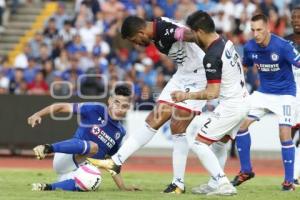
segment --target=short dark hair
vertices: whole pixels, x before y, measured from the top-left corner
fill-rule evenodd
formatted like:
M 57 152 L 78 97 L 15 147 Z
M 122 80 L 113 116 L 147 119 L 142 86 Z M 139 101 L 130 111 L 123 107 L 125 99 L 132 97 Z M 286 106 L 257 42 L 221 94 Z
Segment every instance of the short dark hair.
M 261 13 L 257 13 L 259 14 L 254 14 L 256 15 L 252 16 L 251 21 L 253 21 L 253 22 L 261 20 L 266 23 L 268 22 L 268 17 L 265 15 Z
M 207 33 L 210 33 L 215 32 L 215 25 L 213 20 L 209 14 L 203 11 L 199 10 L 188 16 L 186 23 L 192 30 L 196 30 L 200 29 Z
M 121 29 L 121 34 L 123 39 L 134 36 L 138 31 L 145 27 L 146 27 L 146 21 L 143 19 L 139 17 L 135 16 L 128 16 L 123 22 Z
M 119 84 L 115 86 L 114 93 L 115 95 L 119 95 L 128 97 L 131 96 L 132 92 L 130 88 L 127 84 Z

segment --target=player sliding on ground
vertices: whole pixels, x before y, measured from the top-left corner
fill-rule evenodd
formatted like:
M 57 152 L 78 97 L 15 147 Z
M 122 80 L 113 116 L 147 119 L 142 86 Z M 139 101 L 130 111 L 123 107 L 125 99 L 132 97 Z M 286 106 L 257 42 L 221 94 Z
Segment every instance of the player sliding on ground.
M 153 42 L 160 52 L 171 58 L 178 67 L 177 71 L 170 80 L 161 93 L 153 109 L 147 117 L 143 126 L 138 132 L 138 134 L 131 134 L 117 153 L 110 159 L 102 161 L 91 161 L 100 166 L 105 167 L 117 171 L 120 166 L 136 151 L 141 148 L 150 141 L 161 126 L 169 120 L 171 121 L 170 127 L 172 135 L 173 145 L 173 180 L 163 192 L 180 194 L 185 192 L 184 177 L 187 157 L 189 149 L 186 133 L 186 129 L 196 114 L 199 114 L 207 100 L 189 100 L 182 102 L 173 102 L 170 95 L 172 91 L 178 90 L 189 91 L 197 91 L 205 88 L 207 82 L 203 65 L 204 52 L 194 43 L 184 41 L 193 41 L 194 37 L 190 30 L 182 25 L 163 17 L 153 21 L 147 21 L 135 16 L 129 16 L 124 21 L 122 25 L 121 32 L 123 38 L 128 40 L 137 45 L 146 46 Z M 221 144 L 215 147 L 220 150 L 226 147 Z
M 113 155 L 119 148 L 122 140 L 126 132 L 119 120 L 124 118 L 131 104 L 131 91 L 127 85 L 117 85 L 114 90 L 114 94 L 111 95 L 108 100 L 108 106 L 98 103 L 60 103 L 51 105 L 37 112 L 28 118 L 28 124 L 33 127 L 36 126 L 42 122 L 42 117 L 52 114 L 59 113 L 72 113 L 78 115 L 80 122 L 79 126 L 74 134 L 73 138 L 55 143 L 36 146 L 33 150 L 38 160 L 39 159 L 43 159 L 49 154 L 54 153 L 53 167 L 58 176 L 58 182 L 50 184 L 40 183 L 33 184 L 33 190 L 55 190 L 59 189 L 63 190 L 78 191 L 82 190 L 79 183 L 74 178 L 80 165 L 85 165 L 87 156 L 88 157 L 103 159 L 107 156 Z M 134 187 L 126 187 L 120 174 L 113 174 L 112 177 L 119 189 L 128 191 L 139 189 Z M 94 190 L 96 188 L 89 188 Z

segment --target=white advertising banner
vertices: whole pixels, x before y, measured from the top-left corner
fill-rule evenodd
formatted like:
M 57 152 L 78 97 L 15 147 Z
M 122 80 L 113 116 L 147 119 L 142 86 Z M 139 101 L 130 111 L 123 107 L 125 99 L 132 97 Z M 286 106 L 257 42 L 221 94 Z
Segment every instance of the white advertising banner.
M 267 115 L 260 120 L 251 125 L 249 129 L 251 134 L 252 144 L 251 149 L 257 151 L 280 151 L 281 147 L 279 139 L 279 135 L 278 120 L 276 116 L 272 115 Z M 162 126 L 158 132 L 153 138 L 144 148 L 172 148 L 172 140 L 170 131 L 169 122 Z M 145 120 L 149 112 L 141 111 L 133 111 L 128 113 L 126 123 L 127 135 L 134 134 L 144 134 L 138 132 L 145 122 Z M 187 132 L 188 140 L 191 143 L 197 131 L 205 119 L 205 113 L 202 113 L 202 115 L 196 117 L 192 122 L 188 128 Z

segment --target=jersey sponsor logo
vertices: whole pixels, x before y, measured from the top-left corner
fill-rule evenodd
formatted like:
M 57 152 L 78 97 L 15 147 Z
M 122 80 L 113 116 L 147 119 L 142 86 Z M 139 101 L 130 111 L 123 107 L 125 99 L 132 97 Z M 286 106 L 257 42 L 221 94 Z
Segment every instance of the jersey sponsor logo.
M 256 66 L 258 69 L 259 70 L 263 72 L 272 72 L 279 71 L 280 69 L 279 64 L 259 64 L 255 63 L 254 66 Z
M 166 31 L 164 35 L 166 36 L 169 35 L 169 29 L 164 30 Z
M 106 145 L 108 146 L 106 147 L 112 148 L 115 144 L 116 143 L 115 140 L 112 139 L 105 131 L 101 129 L 99 125 L 93 125 L 91 129 L 91 133 L 93 134 Z
M 279 55 L 275 54 L 277 53 L 272 53 L 271 56 L 271 60 L 274 61 L 278 61 L 279 59 Z

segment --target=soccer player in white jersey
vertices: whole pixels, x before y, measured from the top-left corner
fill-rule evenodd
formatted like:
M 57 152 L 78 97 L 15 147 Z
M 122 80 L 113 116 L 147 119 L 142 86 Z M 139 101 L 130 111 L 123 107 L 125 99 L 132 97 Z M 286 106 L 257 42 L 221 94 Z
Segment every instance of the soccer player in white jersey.
M 185 189 L 184 184 L 184 175 L 189 147 L 186 136 L 186 129 L 196 114 L 200 114 L 202 108 L 205 104 L 207 100 L 188 100 L 184 102 L 173 103 L 170 95 L 172 91 L 178 90 L 189 91 L 197 91 L 205 88 L 207 82 L 203 65 L 204 52 L 194 43 L 184 41 L 193 41 L 193 34 L 185 27 L 167 18 L 161 18 L 148 22 L 141 18 L 134 16 L 129 16 L 124 21 L 122 25 L 121 32 L 123 38 L 128 40 L 137 45 L 146 46 L 153 42 L 160 52 L 165 54 L 173 60 L 177 66 L 177 71 L 173 76 L 161 93 L 156 103 L 155 107 L 146 118 L 143 128 L 139 130 L 139 134 L 129 136 L 118 152 L 110 159 L 102 161 L 100 160 L 89 160 L 95 164 L 105 168 L 116 169 L 124 163 L 127 158 L 150 141 L 160 127 L 169 120 L 171 121 L 170 127 L 174 144 L 173 147 L 173 179 L 171 183 L 164 191 L 166 193 L 184 193 Z M 226 148 L 222 146 L 219 148 Z
M 299 182 L 300 170 L 300 144 L 299 146 L 300 138 L 300 86 L 300 71 L 297 67 L 293 67 L 293 71 L 297 89 L 296 97 L 295 112 L 295 122 L 293 127 L 292 128 L 292 135 L 294 139 L 294 141 L 296 145 L 295 155 L 294 174 L 294 184 L 297 188 L 298 187 L 300 186 Z M 285 37 L 286 40 L 292 41 L 294 47 L 299 51 L 300 51 L 300 6 L 298 6 L 292 9 L 291 22 L 293 29 L 293 33 Z
M 223 170 L 226 160 L 227 151 L 223 149 L 217 152 L 212 151 L 210 145 L 219 142 L 225 143 L 230 139 L 235 138 L 236 133 L 244 119 L 247 115 L 250 107 L 250 103 L 248 99 L 248 92 L 245 86 L 244 75 L 240 58 L 234 47 L 233 43 L 216 33 L 214 23 L 211 17 L 206 12 L 198 11 L 188 17 L 187 24 L 193 31 L 196 37 L 198 43 L 202 48 L 206 54 L 203 60 L 203 64 L 205 68 L 207 81 L 206 89 L 195 92 L 191 92 L 177 91 L 172 93 L 172 99 L 176 102 L 181 102 L 187 100 L 208 100 L 218 98 L 220 102 L 211 115 L 207 117 L 206 122 L 199 131 L 196 137 L 193 145 L 193 149 L 204 166 L 210 174 L 211 178 L 207 184 L 203 184 L 198 188 L 193 188 L 192 192 L 197 193 L 211 195 L 233 195 L 237 193 L 236 188 L 231 185 Z
M 279 135 L 282 147 L 281 150 L 285 175 L 282 187 L 283 191 L 294 191 L 293 179 L 295 148 L 291 136 L 291 128 L 294 124 L 294 107 L 296 92 L 296 86 L 293 74 L 293 65 L 298 68 L 300 67 L 300 55 L 290 42 L 280 37 L 270 33 L 268 22 L 268 18 L 262 14 L 257 14 L 251 18 L 251 28 L 254 38 L 248 41 L 244 46 L 244 52 L 243 63 L 245 67 L 257 66 L 260 82 L 260 87 L 251 96 L 251 109 L 247 118 L 242 125 L 237 135 L 236 142 L 240 159 L 241 169 L 239 174 L 233 179 L 232 184 L 237 186 L 253 177 L 254 177 L 250 157 L 250 150 L 251 140 L 248 128 L 253 122 L 257 121 L 266 114 L 271 112 L 278 116 L 279 122 Z

